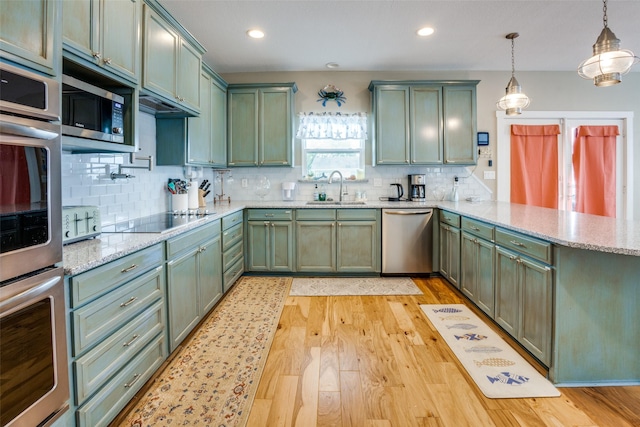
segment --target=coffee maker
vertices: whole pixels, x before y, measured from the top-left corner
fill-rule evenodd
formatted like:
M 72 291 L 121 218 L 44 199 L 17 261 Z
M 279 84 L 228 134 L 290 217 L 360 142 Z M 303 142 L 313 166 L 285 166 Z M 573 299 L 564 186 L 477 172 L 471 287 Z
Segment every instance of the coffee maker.
M 409 185 L 409 199 L 413 201 L 425 201 L 426 174 L 414 174 L 412 175 L 408 175 Z

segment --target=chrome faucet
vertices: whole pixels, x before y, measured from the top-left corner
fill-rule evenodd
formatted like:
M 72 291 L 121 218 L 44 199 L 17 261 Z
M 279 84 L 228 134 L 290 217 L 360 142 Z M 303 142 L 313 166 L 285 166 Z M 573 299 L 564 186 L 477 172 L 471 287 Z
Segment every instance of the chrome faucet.
M 336 170 L 333 170 L 329 176 L 328 183 L 331 184 L 332 182 L 333 175 L 337 173 L 339 175 L 340 179 L 339 199 L 340 202 L 342 202 L 343 196 L 343 176 L 340 171 Z

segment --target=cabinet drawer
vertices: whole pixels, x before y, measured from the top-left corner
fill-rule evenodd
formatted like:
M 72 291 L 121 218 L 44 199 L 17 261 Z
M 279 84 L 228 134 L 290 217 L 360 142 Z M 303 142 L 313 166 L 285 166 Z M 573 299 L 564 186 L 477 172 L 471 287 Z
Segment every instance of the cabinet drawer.
M 446 211 L 442 210 L 440 212 L 440 221 L 441 223 L 445 223 L 455 227 L 460 227 L 460 215 Z
M 79 408 L 76 413 L 77 427 L 96 427 L 107 426 L 127 404 L 137 392 L 161 365 L 166 358 L 166 343 L 162 334 L 133 359 L 110 381 L 84 405 Z
M 296 220 L 336 220 L 336 209 L 297 209 L 296 212 Z
M 552 263 L 552 247 L 551 243 L 518 233 L 505 230 L 500 228 L 496 228 L 495 233 L 495 240 L 497 244 L 539 260 L 548 264 Z
M 212 238 L 220 233 L 220 220 L 216 220 L 212 222 L 184 233 L 176 237 L 170 239 L 166 241 L 167 249 L 167 258 L 171 259 L 183 250 L 196 246 L 203 242 Z
M 161 243 L 126 256 L 101 266 L 75 276 L 71 277 L 70 282 L 71 286 L 71 307 L 78 307 L 115 288 L 150 269 L 159 265 L 163 262 L 164 258 Z
M 224 273 L 223 287 L 223 291 L 226 293 L 233 284 L 242 274 L 244 270 L 243 266 L 244 266 L 242 258 L 240 259 L 230 268 Z
M 235 245 L 238 241 L 242 240 L 243 235 L 243 231 L 242 222 L 233 227 L 222 232 L 222 250 L 225 251 Z
M 242 242 L 238 242 L 235 246 L 228 250 L 223 253 L 223 271 L 227 271 L 232 266 L 240 259 L 243 257 L 243 246 Z
M 160 299 L 132 320 L 85 355 L 74 362 L 74 371 L 76 375 L 76 404 L 80 405 L 112 376 L 124 366 L 139 350 L 143 348 L 154 338 L 164 330 L 164 300 Z
M 73 355 L 77 356 L 115 331 L 149 305 L 156 300 L 164 297 L 164 268 L 160 266 L 128 283 L 97 300 L 73 312 L 72 318 L 73 342 Z
M 365 209 L 357 208 L 355 209 L 337 209 L 337 220 L 378 220 L 378 209 Z
M 250 209 L 248 212 L 248 220 L 293 220 L 293 211 L 290 209 Z
M 226 216 L 222 218 L 222 230 L 226 230 L 234 226 L 243 222 L 243 212 L 242 210 Z
M 464 217 L 461 217 L 461 223 L 462 229 L 476 236 L 490 241 L 494 241 L 494 233 L 495 227 L 491 225 L 475 220 Z

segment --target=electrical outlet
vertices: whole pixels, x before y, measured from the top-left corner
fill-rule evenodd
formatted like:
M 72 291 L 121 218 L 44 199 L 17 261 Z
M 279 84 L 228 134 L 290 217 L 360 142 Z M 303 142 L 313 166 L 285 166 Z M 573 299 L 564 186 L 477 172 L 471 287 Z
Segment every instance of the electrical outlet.
M 246 178 L 244 178 L 241 180 L 241 184 L 242 188 L 247 188 L 248 186 L 248 182 Z
M 487 180 L 494 180 L 496 179 L 496 175 L 495 171 L 484 171 L 484 179 Z

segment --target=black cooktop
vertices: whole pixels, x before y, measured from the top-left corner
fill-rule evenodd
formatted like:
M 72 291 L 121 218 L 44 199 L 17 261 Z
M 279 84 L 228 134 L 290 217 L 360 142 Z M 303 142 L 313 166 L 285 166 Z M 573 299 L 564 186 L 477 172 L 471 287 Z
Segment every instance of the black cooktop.
M 199 221 L 206 217 L 209 213 L 193 215 L 168 213 L 160 213 L 136 219 L 124 221 L 110 225 L 102 227 L 101 232 L 104 233 L 163 233 L 185 225 Z

